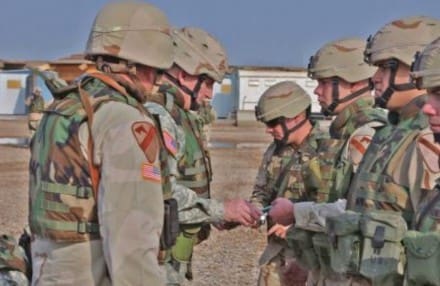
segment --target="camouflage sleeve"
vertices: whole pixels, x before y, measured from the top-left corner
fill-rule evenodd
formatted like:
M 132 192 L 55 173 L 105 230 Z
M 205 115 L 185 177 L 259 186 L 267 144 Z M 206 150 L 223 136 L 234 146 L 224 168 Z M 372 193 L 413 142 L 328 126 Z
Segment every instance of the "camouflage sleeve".
M 347 143 L 347 148 L 343 150 L 343 155 L 342 153 L 343 158 L 347 158 L 349 162 L 353 165 L 353 171 L 356 172 L 360 162 L 366 151 L 370 143 L 375 132 L 375 129 L 372 128 L 374 123 L 370 123 L 356 129 L 350 137 L 348 144 Z
M 265 152 L 256 177 L 256 180 L 250 200 L 256 207 L 261 208 L 270 204 L 272 196 L 272 190 L 267 188 L 267 167 L 274 152 L 276 146 L 273 142 Z
M 325 226 L 325 222 L 327 217 L 333 216 L 341 214 L 345 211 L 346 205 L 346 199 L 340 199 L 335 202 L 331 203 L 300 202 L 294 204 L 294 209 L 295 225 L 298 227 L 312 230 L 317 231 L 321 231 Z
M 94 163 L 100 165 L 101 177 L 99 188 L 98 213 L 105 261 L 114 285 L 141 285 L 147 281 L 152 285 L 164 285 L 164 275 L 158 263 L 157 256 L 159 249 L 159 241 L 163 223 L 163 199 L 161 183 L 160 166 L 158 158 L 159 150 L 159 142 L 157 136 L 157 130 L 152 120 L 134 108 L 125 104 L 116 102 L 110 102 L 104 104 L 95 114 L 92 130 L 95 144 L 94 157 Z
M 179 176 L 177 167 L 177 163 L 183 154 L 185 141 L 185 134 L 181 127 L 175 124 L 174 120 L 164 107 L 155 103 L 147 103 L 146 106 L 150 113 L 159 115 L 159 118 L 165 144 L 169 154 L 168 159 L 168 165 L 172 189 L 172 196 L 178 202 L 179 214 L 179 222 L 183 224 L 188 224 L 206 222 L 216 222 L 221 220 L 224 215 L 223 203 L 212 199 L 207 199 L 199 198 L 197 194 L 191 189 L 177 183 L 175 179 Z

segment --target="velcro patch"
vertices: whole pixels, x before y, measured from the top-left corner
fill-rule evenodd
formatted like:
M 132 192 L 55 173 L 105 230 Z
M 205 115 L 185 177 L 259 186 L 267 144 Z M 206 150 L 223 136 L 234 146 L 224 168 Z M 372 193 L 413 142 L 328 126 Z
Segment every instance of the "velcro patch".
M 146 122 L 135 122 L 132 126 L 132 131 L 137 142 L 139 146 L 144 153 L 147 159 L 151 163 L 156 160 L 159 149 L 159 144 L 156 129 L 153 124 Z
M 177 142 L 171 134 L 166 131 L 163 131 L 163 137 L 165 145 L 165 146 L 170 153 L 174 156 L 177 154 L 178 147 L 177 146 Z
M 144 163 L 143 162 L 141 171 L 142 177 L 146 180 L 147 180 L 155 182 L 161 182 L 161 175 L 159 167 L 156 166 L 150 163 Z

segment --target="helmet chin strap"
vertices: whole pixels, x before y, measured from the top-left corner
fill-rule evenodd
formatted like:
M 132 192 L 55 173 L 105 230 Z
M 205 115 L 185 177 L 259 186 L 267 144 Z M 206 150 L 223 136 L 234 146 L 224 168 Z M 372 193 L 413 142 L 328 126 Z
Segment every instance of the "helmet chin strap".
M 395 84 L 395 78 L 399 64 L 398 60 L 393 62 L 389 67 L 391 71 L 389 79 L 389 84 L 387 88 L 382 94 L 381 96 L 375 98 L 375 105 L 376 107 L 387 108 L 387 105 L 392 96 L 395 91 L 405 91 L 413 89 L 417 88 L 416 87 L 413 83 L 397 84 Z
M 303 120 L 294 126 L 290 129 L 287 128 L 286 119 L 285 119 L 281 122 L 281 126 L 284 134 L 283 138 L 279 140 L 274 140 L 277 147 L 278 148 L 276 149 L 281 148 L 287 145 L 288 137 L 293 133 L 299 129 L 301 127 L 307 122 L 308 118 L 304 118 Z
M 202 84 L 205 79 L 202 75 L 197 78 L 197 82 L 193 90 L 184 85 L 176 78 L 167 72 L 164 72 L 164 75 L 174 84 L 186 94 L 190 96 L 191 100 L 190 109 L 195 111 L 199 109 L 200 105 L 197 101 L 197 96 L 200 90 Z
M 373 89 L 373 86 L 371 81 L 370 80 L 368 86 L 354 92 L 348 95 L 342 99 L 340 99 L 339 94 L 339 79 L 337 78 L 333 78 L 332 81 L 332 101 L 330 105 L 326 107 L 323 107 L 321 111 L 326 116 L 334 115 L 334 112 L 337 106 L 341 103 L 347 102 L 348 101 L 363 94 L 368 91 Z

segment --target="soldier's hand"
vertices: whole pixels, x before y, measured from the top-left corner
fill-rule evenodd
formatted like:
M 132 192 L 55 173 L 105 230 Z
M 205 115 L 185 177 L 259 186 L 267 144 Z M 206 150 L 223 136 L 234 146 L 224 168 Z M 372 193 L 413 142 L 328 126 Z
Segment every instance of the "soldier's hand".
M 262 213 L 259 209 L 247 201 L 240 199 L 231 199 L 233 200 L 228 200 L 224 202 L 224 220 L 226 221 L 239 223 L 245 226 L 252 226 L 258 223 L 259 218 Z
M 281 238 L 284 239 L 286 238 L 286 236 L 288 229 L 292 226 L 290 225 L 286 226 L 279 224 L 275 224 L 275 225 L 271 227 L 267 234 L 269 236 L 273 234 L 276 236 Z
M 271 206 L 272 206 L 270 210 L 269 211 L 268 216 L 276 223 L 287 226 L 293 223 L 294 223 L 294 219 L 293 204 L 290 200 L 283 198 L 277 198 L 272 202 Z

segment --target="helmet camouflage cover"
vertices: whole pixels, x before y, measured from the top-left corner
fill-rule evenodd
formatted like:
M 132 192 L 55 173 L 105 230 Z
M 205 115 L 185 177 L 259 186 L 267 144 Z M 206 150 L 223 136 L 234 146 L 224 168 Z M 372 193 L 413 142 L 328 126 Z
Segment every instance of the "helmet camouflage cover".
M 196 75 L 196 76 L 204 74 L 218 82 L 222 81 L 228 69 L 228 64 L 226 52 L 222 45 L 211 35 L 202 29 L 191 27 L 185 27 L 181 29 L 174 29 L 172 33 L 175 49 L 175 63 L 186 72 L 191 75 Z
M 325 78 L 338 77 L 348 82 L 353 83 L 370 78 L 375 73 L 376 68 L 370 66 L 364 62 L 364 52 L 366 44 L 365 40 L 358 38 L 345 38 L 328 43 L 318 50 L 315 55 L 311 57 L 308 67 L 308 74 L 311 79 L 321 79 Z
M 414 62 L 412 68 L 411 76 L 415 79 L 416 85 L 419 89 L 433 88 L 440 87 L 440 38 L 438 38 L 425 47 L 423 51 L 417 54 Z
M 172 66 L 173 60 L 174 49 L 168 21 L 163 12 L 151 5 L 146 3 L 128 2 L 116 2 L 104 6 L 96 17 L 90 33 L 85 52 L 87 56 L 105 55 L 115 57 L 135 63 L 162 69 L 166 69 Z
M 431 42 L 440 35 L 440 21 L 436 19 L 424 16 L 415 16 L 399 19 L 387 24 L 380 29 L 375 35 L 369 37 L 365 53 L 365 61 L 371 64 L 376 64 L 377 62 L 394 58 L 410 66 L 416 52 L 424 48 L 427 44 Z
M 304 89 L 294 82 L 290 81 L 284 81 L 276 84 L 267 89 L 261 96 L 255 109 L 256 114 L 256 118 L 258 121 L 267 122 L 274 119 L 282 117 L 287 118 L 292 118 L 298 115 L 302 112 L 308 109 L 311 104 L 311 99 Z

